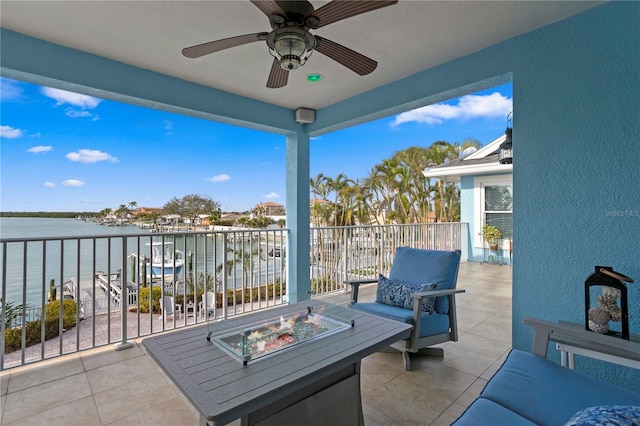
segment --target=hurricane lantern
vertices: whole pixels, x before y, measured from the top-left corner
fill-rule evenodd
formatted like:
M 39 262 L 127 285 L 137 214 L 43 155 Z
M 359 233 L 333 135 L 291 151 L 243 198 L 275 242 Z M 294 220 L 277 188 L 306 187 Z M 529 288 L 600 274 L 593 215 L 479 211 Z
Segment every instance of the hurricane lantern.
M 513 156 L 512 153 L 512 133 L 511 120 L 512 112 L 510 112 L 507 117 L 508 124 L 505 133 L 505 141 L 500 145 L 499 160 L 501 164 L 512 164 L 512 160 Z
M 588 276 L 584 284 L 585 330 L 596 331 L 589 326 L 590 317 L 588 311 L 593 310 L 591 304 L 595 297 L 591 295 L 591 290 L 595 287 L 609 287 L 617 290 L 616 298 L 606 297 L 603 300 L 604 293 L 598 298 L 599 310 L 605 309 L 612 312 L 611 307 L 616 311 L 615 320 L 612 315 L 611 321 L 622 323 L 620 331 L 609 330 L 603 333 L 627 340 L 630 340 L 628 301 L 628 290 L 623 281 L 630 282 L 634 280 L 621 273 L 614 271 L 612 267 L 604 266 L 595 266 L 595 272 Z M 620 306 L 616 305 L 618 297 L 620 300 Z

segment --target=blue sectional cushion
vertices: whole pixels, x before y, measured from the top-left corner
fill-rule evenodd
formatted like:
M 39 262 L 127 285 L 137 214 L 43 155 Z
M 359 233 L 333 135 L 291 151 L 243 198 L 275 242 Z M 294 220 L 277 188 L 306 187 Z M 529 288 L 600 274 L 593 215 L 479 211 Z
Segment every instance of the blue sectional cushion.
M 600 406 L 590 407 L 580 411 L 573 416 L 565 426 L 594 426 L 598 425 L 617 426 L 631 426 L 640 425 L 640 406 L 628 406 L 614 405 L 612 406 Z
M 413 299 L 410 294 L 433 290 L 437 287 L 437 283 L 417 284 L 405 283 L 392 280 L 381 274 L 379 276 L 376 297 L 376 302 L 399 307 L 406 309 L 413 310 Z M 423 301 L 422 310 L 430 313 L 434 311 L 435 298 L 428 298 Z
M 381 316 L 398 321 L 413 325 L 412 315 L 412 311 L 395 306 L 378 303 L 354 303 L 351 308 L 368 313 Z M 421 327 L 419 336 L 422 337 L 443 333 L 449 331 L 449 315 L 443 314 L 421 312 Z M 399 340 L 405 340 L 410 338 L 410 332 L 409 332 Z
M 535 426 L 535 424 L 513 412 L 490 400 L 483 398 L 478 398 L 468 407 L 463 415 L 452 424 L 458 426 L 498 425 L 513 426 Z
M 408 247 L 397 247 L 393 264 L 389 274 L 389 279 L 407 283 L 437 283 L 437 289 L 447 289 L 451 288 L 456 279 L 460 260 L 460 253 L 453 251 L 440 251 L 434 250 L 416 249 Z M 447 297 L 443 296 L 437 298 L 435 304 L 435 312 L 447 314 L 449 306 Z
M 516 350 L 512 350 L 504 364 L 488 383 L 480 396 L 489 399 L 538 425 L 555 425 L 564 424 L 578 411 L 591 406 L 608 405 L 640 405 L 640 394 L 614 385 L 557 364 L 533 354 Z

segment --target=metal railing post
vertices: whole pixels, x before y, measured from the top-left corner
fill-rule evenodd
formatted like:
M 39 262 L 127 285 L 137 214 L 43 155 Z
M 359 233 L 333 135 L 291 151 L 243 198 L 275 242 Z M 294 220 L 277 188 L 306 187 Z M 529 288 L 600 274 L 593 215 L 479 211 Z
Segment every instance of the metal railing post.
M 129 300 L 128 301 L 127 270 L 128 263 L 127 260 L 127 237 L 123 235 L 122 240 L 121 254 L 122 256 L 122 269 L 120 277 L 121 294 L 120 297 L 121 321 L 122 335 L 122 341 L 115 344 L 115 349 L 119 351 L 133 347 L 133 343 L 127 341 L 127 319 Z
M 223 234 L 222 243 L 222 266 L 221 270 L 222 292 L 222 318 L 226 320 L 228 316 L 227 297 L 228 286 L 227 255 L 228 246 L 227 243 L 227 234 Z

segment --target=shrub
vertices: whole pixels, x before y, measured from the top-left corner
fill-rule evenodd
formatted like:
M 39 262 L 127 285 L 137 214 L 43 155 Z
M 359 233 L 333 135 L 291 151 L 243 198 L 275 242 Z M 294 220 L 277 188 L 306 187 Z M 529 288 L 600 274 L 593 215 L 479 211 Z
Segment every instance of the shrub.
M 151 286 L 153 287 L 140 288 L 138 293 L 139 301 L 140 313 L 148 313 L 150 304 L 149 303 L 149 296 L 151 291 L 152 301 L 152 313 L 160 313 L 160 305 L 159 301 L 162 296 L 162 289 L 158 286 Z
M 280 297 L 283 293 L 280 282 L 272 283 L 251 289 L 247 288 L 244 294 L 244 303 L 253 302 L 270 299 L 274 297 L 274 287 L 275 289 L 275 297 Z M 243 295 L 242 289 L 232 290 L 234 289 L 227 289 L 227 305 L 233 305 L 234 301 L 234 294 L 236 303 L 243 303 L 242 295 Z M 222 298 L 220 293 L 218 293 L 217 302 L 217 307 L 220 308 Z
M 21 349 L 22 327 L 7 329 L 5 332 L 5 353 L 9 353 Z M 41 320 L 36 320 L 26 324 L 26 338 L 25 347 L 27 347 L 41 343 Z M 59 335 L 59 323 L 57 318 L 45 320 L 45 340 L 51 339 Z
M 63 328 L 68 329 L 74 327 L 76 324 L 76 313 L 77 305 L 74 300 L 63 300 Z M 48 304 L 45 308 L 45 320 L 53 320 L 57 321 L 59 319 L 60 307 L 60 300 L 56 300 Z

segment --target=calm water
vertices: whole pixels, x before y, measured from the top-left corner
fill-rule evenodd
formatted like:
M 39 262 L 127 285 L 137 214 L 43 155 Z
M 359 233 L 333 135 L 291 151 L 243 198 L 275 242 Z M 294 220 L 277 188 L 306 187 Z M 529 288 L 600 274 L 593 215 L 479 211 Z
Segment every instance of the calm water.
M 3 276 L 0 281 L 5 288 L 4 280 L 6 275 L 6 299 L 19 303 L 27 302 L 31 305 L 42 304 L 43 294 L 46 299 L 50 281 L 54 280 L 57 285 L 73 277 L 81 277 L 91 282 L 93 271 L 93 251 L 90 246 L 95 240 L 96 262 L 96 270 L 110 270 L 110 264 L 121 268 L 121 240 L 113 240 L 110 245 L 106 236 L 121 234 L 146 234 L 146 231 L 134 226 L 108 227 L 91 222 L 87 222 L 71 219 L 34 218 L 0 218 L 0 238 L 53 238 L 105 236 L 94 240 L 84 240 L 80 243 L 75 239 L 66 240 L 63 245 L 60 241 L 41 242 L 29 242 L 26 247 L 27 257 L 26 267 L 23 261 L 24 243 L 11 243 L 7 245 L 6 266 L 3 259 Z M 78 259 L 78 243 L 82 249 L 80 259 Z M 112 260 L 106 255 L 110 250 L 112 254 Z M 46 243 L 46 257 L 42 255 Z M 3 247 L 0 247 L 0 252 L 4 257 Z M 135 238 L 134 243 L 131 248 L 136 249 Z
M 128 234 L 142 233 L 146 231 L 133 226 L 117 227 L 107 227 L 91 222 L 86 222 L 73 219 L 31 218 L 0 218 L 0 238 L 31 238 L 81 236 Z
M 24 257 L 25 243 L 8 243 L 5 264 L 3 246 L 0 246 L 0 256 L 2 260 L 1 293 L 6 295 L 6 300 L 40 306 L 46 300 L 51 279 L 58 286 L 73 277 L 82 287 L 93 286 L 94 271 L 113 272 L 123 268 L 123 262 L 128 262 L 127 267 L 130 272 L 128 281 L 135 281 L 136 258 L 150 255 L 149 241 L 160 242 L 162 237 L 134 226 L 109 227 L 72 219 L 27 218 L 0 218 L 0 238 L 39 238 L 60 238 L 52 241 L 36 241 L 27 243 Z M 228 251 L 223 250 L 222 235 L 188 234 L 166 237 L 165 241 L 173 241 L 175 249 L 193 253 L 193 271 L 197 274 L 203 271 L 215 276 L 215 268 L 223 263 L 223 257 Z M 271 272 L 280 270 L 280 263 L 272 259 L 264 262 L 255 257 L 258 270 Z M 232 286 L 240 282 L 242 275 L 242 266 L 239 262 L 227 278 Z M 230 243 L 227 249 L 238 249 L 237 244 L 253 251 L 252 243 Z M 123 240 L 126 240 L 126 252 L 122 250 Z M 138 235 L 119 238 L 118 235 Z

